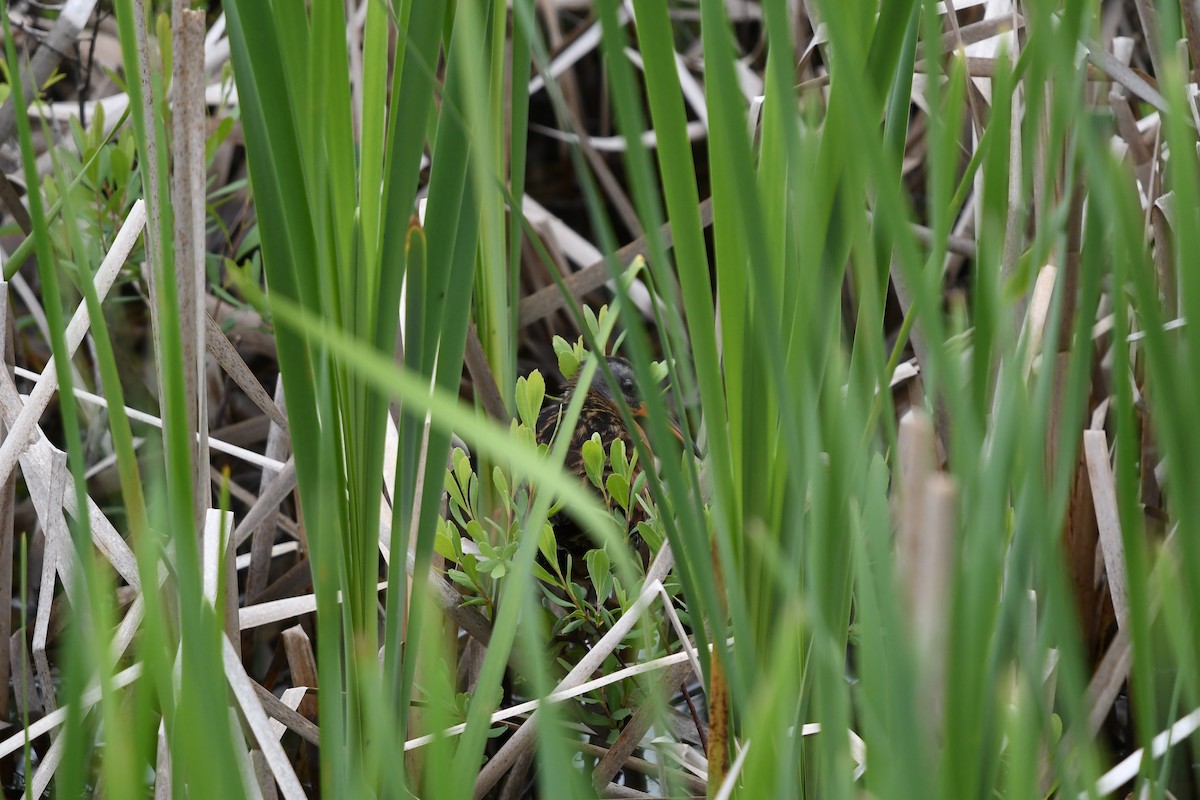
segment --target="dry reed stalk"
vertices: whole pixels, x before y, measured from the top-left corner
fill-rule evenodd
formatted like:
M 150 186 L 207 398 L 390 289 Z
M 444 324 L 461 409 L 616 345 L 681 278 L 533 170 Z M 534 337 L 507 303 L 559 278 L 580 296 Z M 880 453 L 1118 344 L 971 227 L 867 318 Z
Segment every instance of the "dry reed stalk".
M 22 82 L 25 98 L 35 97 L 40 87 L 44 86 L 59 65 L 65 54 L 73 52 L 78 36 L 85 28 L 97 4 L 97 0 L 68 0 L 58 8 L 55 24 L 34 55 L 27 69 L 22 69 Z M 0 142 L 9 142 L 15 134 L 16 122 L 14 98 L 10 96 L 0 108 Z M 20 220 L 25 220 L 21 226 L 25 233 L 29 232 L 29 217 L 18 200 L 17 206 L 22 210 L 16 213 L 6 202 L 6 208 Z
M 892 505 L 898 531 L 895 550 L 897 582 L 904 599 L 920 665 L 921 685 L 919 689 L 925 707 L 932 709 L 930 734 L 936 735 L 944 702 L 941 691 L 944 684 L 946 630 L 950 597 L 954 533 L 957 515 L 957 486 L 951 478 L 937 469 L 936 441 L 932 421 L 923 412 L 909 411 L 900 421 L 898 473 L 894 478 Z
M 16 477 L 14 472 L 7 480 L 0 482 L 0 602 L 11 608 L 14 593 L 13 578 L 13 562 L 15 535 Z M 13 335 L 14 328 L 9 311 L 7 284 L 0 280 L 0 336 L 2 336 L 4 361 L 0 369 L 7 377 L 9 384 L 13 382 L 12 369 L 15 362 Z M 10 666 L 10 641 L 12 634 L 12 614 L 0 614 L 0 687 L 8 687 L 12 674 Z M 0 719 L 7 719 L 9 710 L 9 691 L 0 691 Z M 0 436 L 8 436 L 8 427 L 6 423 L 0 421 Z
M 68 492 L 63 500 L 67 512 L 77 517 L 82 513 L 87 514 L 94 541 L 105 557 L 125 581 L 134 587 L 140 586 L 136 561 L 131 550 L 112 524 L 89 496 L 87 509 L 78 510 L 74 492 Z M 35 423 L 31 432 L 36 438 L 32 447 L 25 449 L 19 460 L 31 496 L 48 496 L 52 455 L 55 450 Z M 8 370 L 0 370 L 0 417 L 11 431 L 27 406 L 16 389 Z
M 7 422 L 8 433 L 0 447 L 0 482 L 6 481 L 11 475 L 21 454 L 37 438 L 35 431 L 38 421 L 58 388 L 58 380 L 53 357 L 41 373 L 28 400 L 15 418 Z M 115 282 L 119 272 L 126 262 L 146 221 L 144 204 L 138 200 L 132 207 L 106 256 L 97 271 L 94 280 L 97 295 L 102 301 Z M 72 358 L 83 341 L 89 326 L 89 318 L 86 303 L 81 302 L 68 324 L 66 332 L 67 352 Z
M 708 762 L 708 797 L 715 797 L 720 790 L 728 771 L 728 754 L 730 746 L 734 742 L 730 727 L 730 690 L 724 664 L 725 649 L 719 645 L 713 648 L 710 660 L 710 667 L 708 697 L 709 707 L 708 718 L 709 730 L 706 754 Z M 723 615 L 728 616 L 725 583 L 717 543 L 714 539 L 711 545 L 711 557 L 714 579 L 714 590 L 719 600 L 719 606 Z
M 278 783 L 283 796 L 289 800 L 306 800 L 306 795 L 297 778 L 291 763 L 276 737 L 253 682 L 246 673 L 230 639 L 226 636 L 223 641 L 223 659 L 227 678 L 242 714 Z
M 277 391 L 275 400 L 266 392 L 241 355 L 212 316 L 205 310 L 204 317 L 207 351 L 217 362 L 221 368 L 247 396 L 272 422 L 286 433 L 288 429 L 286 416 L 281 405 L 281 393 Z
M 246 602 L 254 602 L 267 586 L 280 513 L 278 503 L 268 505 L 266 514 L 261 523 L 254 526 L 251 541 L 250 562 L 245 587 Z M 272 422 L 269 428 L 264 455 L 279 460 L 288 459 L 290 449 L 286 429 Z M 259 501 L 262 501 L 273 478 L 278 475 L 278 471 L 264 469 L 260 478 Z M 272 406 L 282 409 L 285 405 L 282 380 L 277 382 Z
M 294 457 L 290 456 L 275 471 L 271 476 L 264 470 L 259 496 L 253 500 L 248 511 L 236 528 L 233 535 L 235 547 L 239 547 L 258 530 L 266 525 L 273 517 L 277 520 L 278 506 L 296 489 L 297 481 Z M 251 598 L 255 595 L 247 595 Z
M 308 636 L 300 625 L 295 625 L 282 631 L 282 637 L 293 686 L 312 687 L 318 686 L 317 665 L 311 642 Z M 317 708 L 316 697 L 306 697 L 295 708 L 304 716 L 310 719 L 316 719 Z
M 1103 430 L 1085 430 L 1083 434 L 1083 445 L 1100 546 L 1103 554 L 1109 593 L 1119 626 L 1123 629 L 1128 625 L 1129 615 L 1128 583 L 1118 508 L 1115 478 L 1109 458 L 1109 450 L 1107 436 Z
M 592 787 L 598 791 L 613 781 L 619 771 L 625 768 L 626 763 L 651 727 L 655 724 L 655 704 L 651 702 L 644 702 L 625 725 L 621 732 L 591 773 Z M 679 685 L 693 669 L 691 663 L 686 662 L 669 667 L 657 683 L 657 696 L 668 697 Z
M 174 0 L 172 7 L 173 69 L 172 85 L 174 173 L 173 178 L 174 261 L 188 427 L 196 431 L 198 436 L 189 439 L 189 462 L 194 465 L 193 498 L 198 526 L 203 523 L 212 498 L 206 471 L 198 467 L 209 463 L 206 364 L 206 332 L 204 298 L 206 294 L 207 274 L 205 261 L 206 187 L 206 140 L 207 123 L 204 93 L 204 41 L 206 30 L 205 12 L 190 9 L 187 0 Z

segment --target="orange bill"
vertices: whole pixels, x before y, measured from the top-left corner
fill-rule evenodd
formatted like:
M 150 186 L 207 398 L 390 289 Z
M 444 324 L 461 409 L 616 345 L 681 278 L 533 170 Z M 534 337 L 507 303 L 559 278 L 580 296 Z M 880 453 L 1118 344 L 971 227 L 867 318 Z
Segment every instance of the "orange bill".
M 679 426 L 673 420 L 668 417 L 668 427 L 673 436 L 679 441 L 682 446 L 687 447 L 686 441 Z M 631 409 L 632 413 L 635 418 L 645 419 L 648 418 L 648 410 L 644 402 L 639 404 Z

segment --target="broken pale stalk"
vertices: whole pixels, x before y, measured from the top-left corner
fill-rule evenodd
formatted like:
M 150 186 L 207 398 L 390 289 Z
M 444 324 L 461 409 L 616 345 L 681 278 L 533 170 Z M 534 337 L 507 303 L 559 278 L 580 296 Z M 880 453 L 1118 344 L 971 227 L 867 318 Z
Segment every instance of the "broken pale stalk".
M 19 457 L 36 437 L 35 426 L 58 388 L 55 360 L 53 356 L 47 363 L 23 410 L 9 425 L 9 432 L 0 448 L 0 484 L 8 480 L 16 466 Z M 134 203 L 111 248 L 98 269 L 94 280 L 97 296 L 103 299 L 111 288 L 121 268 L 125 263 L 146 221 L 144 202 L 139 200 Z M 86 303 L 81 302 L 67 327 L 66 338 L 69 354 L 73 356 L 82 342 L 89 326 L 89 318 Z
M 665 578 L 675 562 L 669 544 L 664 544 L 647 571 L 643 589 L 637 600 L 556 687 L 555 693 L 580 685 L 602 665 L 604 661 L 632 629 L 655 595 L 653 584 Z M 488 793 L 515 762 L 517 758 L 526 748 L 533 746 L 537 711 L 530 717 L 483 767 L 477 778 L 474 795 L 477 800 Z

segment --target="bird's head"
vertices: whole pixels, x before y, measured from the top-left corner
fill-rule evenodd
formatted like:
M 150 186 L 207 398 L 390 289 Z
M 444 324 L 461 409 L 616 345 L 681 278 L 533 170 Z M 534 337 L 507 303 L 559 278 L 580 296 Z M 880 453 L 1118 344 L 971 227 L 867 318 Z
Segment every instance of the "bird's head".
M 645 420 L 649 414 L 638 385 L 637 376 L 631 363 L 622 356 L 609 355 L 606 360 L 618 387 L 635 420 Z M 597 375 L 592 382 L 591 392 L 612 402 L 616 401 L 613 389 L 602 376 Z M 668 419 L 668 427 L 672 434 L 681 444 L 685 443 L 681 430 L 673 420 Z
M 645 415 L 645 409 L 637 383 L 637 378 L 633 368 L 629 361 L 622 357 L 609 355 L 605 358 L 607 362 L 622 396 L 631 410 L 635 415 Z M 611 401 L 615 401 L 613 389 L 601 375 L 597 375 L 592 382 L 591 391 L 596 394 Z

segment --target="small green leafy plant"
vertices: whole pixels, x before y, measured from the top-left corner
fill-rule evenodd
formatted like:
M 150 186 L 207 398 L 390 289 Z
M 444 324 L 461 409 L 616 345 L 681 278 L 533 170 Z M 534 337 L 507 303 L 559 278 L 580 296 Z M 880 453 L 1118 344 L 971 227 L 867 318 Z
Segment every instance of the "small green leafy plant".
M 491 620 L 504 599 L 511 567 L 539 487 L 514 480 L 504 465 L 493 465 L 490 476 L 478 474 L 468 453 L 456 447 L 443 481 L 446 494 L 445 515 L 439 520 L 434 550 L 445 559 L 445 575 L 459 587 L 465 606 L 477 607 Z M 636 584 L 631 586 L 614 570 L 614 558 L 606 546 L 589 549 L 577 561 L 577 555 L 559 545 L 554 524 L 561 505 L 555 501 L 540 528 L 539 561 L 533 566 L 540 597 L 538 623 L 545 631 L 561 679 L 634 603 L 644 573 L 642 560 L 634 559 Z M 586 478 L 618 523 L 646 545 L 646 553 L 657 553 L 665 539 L 657 506 L 645 490 L 646 476 L 638 466 L 638 454 L 619 439 L 606 446 L 597 433 L 581 447 Z M 612 684 L 585 697 L 581 721 L 607 741 L 614 738 L 647 689 L 633 679 Z M 628 635 L 604 664 L 604 672 L 614 671 L 630 664 L 667 654 L 668 629 L 658 621 Z M 535 427 L 545 398 L 545 380 L 537 370 L 517 380 L 515 394 L 518 419 L 511 424 L 515 436 L 536 442 Z M 557 337 L 555 347 L 564 377 L 570 379 L 589 355 L 580 342 L 572 346 Z M 601 327 L 606 308 L 588 320 Z M 498 498 L 494 508 L 483 505 L 485 496 Z M 546 454 L 550 448 L 543 443 L 537 446 Z

